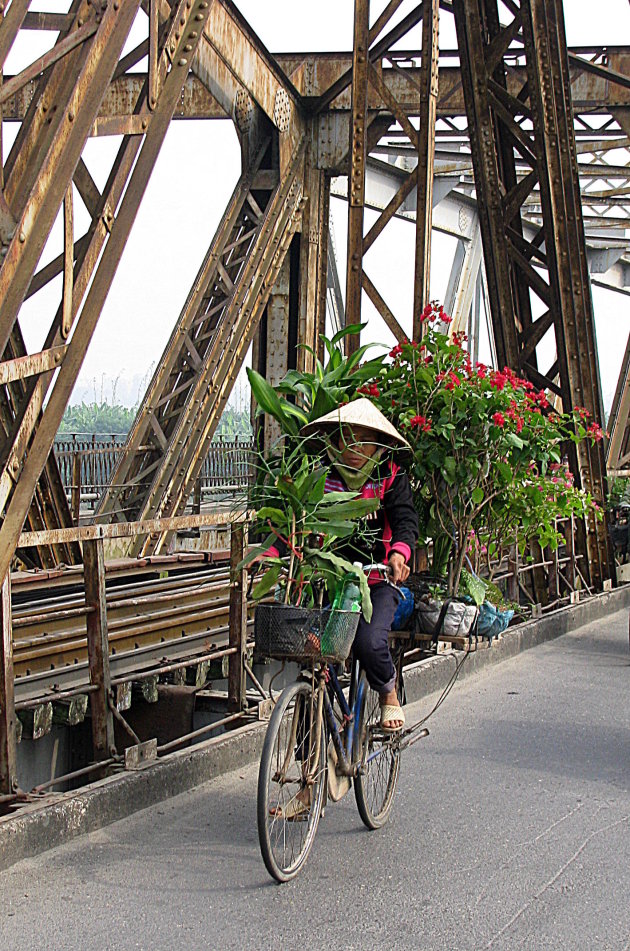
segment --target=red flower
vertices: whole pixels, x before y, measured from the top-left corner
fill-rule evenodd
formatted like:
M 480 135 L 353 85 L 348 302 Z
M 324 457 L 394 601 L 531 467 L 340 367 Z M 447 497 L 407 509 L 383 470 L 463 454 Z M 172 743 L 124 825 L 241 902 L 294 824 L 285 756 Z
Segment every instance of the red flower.
M 499 391 L 502 391 L 506 385 L 507 379 L 506 374 L 495 371 L 491 376 L 490 381 L 492 387 Z
M 599 441 L 603 439 L 603 432 L 599 424 L 592 422 L 588 427 L 587 432 L 595 441 Z
M 574 413 L 578 414 L 583 420 L 589 419 L 591 415 L 589 411 L 582 407 L 577 407 L 577 405 L 574 409 Z
M 448 390 L 452 390 L 456 387 L 461 386 L 461 381 L 459 376 L 455 372 L 451 370 L 448 374 L 449 380 L 445 387 Z
M 423 431 L 427 433 L 431 431 L 431 422 L 422 415 L 417 415 L 410 418 L 409 425 L 412 427 L 416 427 Z
M 491 416 L 492 422 L 497 426 L 502 428 L 505 424 L 505 418 L 501 412 L 496 412 Z
M 402 353 L 402 344 L 398 344 L 390 351 L 389 356 L 393 358 L 394 358 L 398 356 Z

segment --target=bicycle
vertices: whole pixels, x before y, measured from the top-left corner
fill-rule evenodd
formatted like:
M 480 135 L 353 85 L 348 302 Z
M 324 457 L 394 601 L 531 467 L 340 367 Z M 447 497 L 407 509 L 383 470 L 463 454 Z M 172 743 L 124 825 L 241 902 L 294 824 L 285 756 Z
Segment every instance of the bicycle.
M 400 754 L 406 746 L 429 733 L 426 729 L 412 739 L 413 727 L 395 733 L 386 731 L 380 726 L 380 703 L 378 693 L 370 688 L 365 674 L 357 660 L 353 659 L 348 700 L 334 666 L 325 655 L 302 657 L 304 668 L 298 680 L 284 689 L 276 702 L 266 733 L 259 771 L 257 809 L 258 831 L 262 856 L 267 870 L 279 882 L 287 882 L 298 874 L 310 853 L 329 790 L 328 776 L 340 785 L 343 796 L 353 784 L 359 815 L 369 830 L 379 829 L 387 821 L 392 807 L 400 770 Z M 377 570 L 386 581 L 387 565 L 368 565 L 363 569 L 368 572 Z M 402 654 L 396 662 L 400 691 Z

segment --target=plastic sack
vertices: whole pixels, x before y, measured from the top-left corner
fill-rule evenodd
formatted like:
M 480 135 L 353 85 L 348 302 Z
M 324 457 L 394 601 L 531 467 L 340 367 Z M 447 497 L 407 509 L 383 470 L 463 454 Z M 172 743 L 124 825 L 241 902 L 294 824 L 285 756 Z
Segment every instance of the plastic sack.
M 414 608 L 414 597 L 411 591 L 406 587 L 400 586 L 399 590 L 401 595 L 391 626 L 391 630 L 396 631 L 402 630 L 406 628 L 412 616 Z
M 499 610 L 490 602 L 484 601 L 479 610 L 478 629 L 478 634 L 491 640 L 507 629 L 508 626 L 514 615 L 514 609 L 508 609 L 503 611 Z
M 442 634 L 450 637 L 461 636 L 469 636 L 478 617 L 478 608 L 474 604 L 453 598 L 442 601 L 438 601 L 427 595 L 417 601 L 416 608 L 417 631 L 439 638 Z

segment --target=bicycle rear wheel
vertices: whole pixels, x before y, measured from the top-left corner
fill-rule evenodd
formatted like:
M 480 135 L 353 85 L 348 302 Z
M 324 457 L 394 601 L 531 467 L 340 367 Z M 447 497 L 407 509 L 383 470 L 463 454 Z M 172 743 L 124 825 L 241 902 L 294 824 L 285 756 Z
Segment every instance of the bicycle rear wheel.
M 268 726 L 262 753 L 258 779 L 257 817 L 261 852 L 267 870 L 279 882 L 285 882 L 295 877 L 305 862 L 313 843 L 321 813 L 326 782 L 326 754 L 324 718 L 317 710 L 318 693 L 310 683 L 298 682 L 285 689 L 277 702 Z
M 379 829 L 387 820 L 392 806 L 398 780 L 400 764 L 400 752 L 394 747 L 391 734 L 385 733 L 380 726 L 380 701 L 378 693 L 369 686 L 364 671 L 361 676 L 363 696 L 358 718 L 358 732 L 357 741 L 361 765 L 354 781 L 355 797 L 359 813 L 364 824 L 371 830 Z

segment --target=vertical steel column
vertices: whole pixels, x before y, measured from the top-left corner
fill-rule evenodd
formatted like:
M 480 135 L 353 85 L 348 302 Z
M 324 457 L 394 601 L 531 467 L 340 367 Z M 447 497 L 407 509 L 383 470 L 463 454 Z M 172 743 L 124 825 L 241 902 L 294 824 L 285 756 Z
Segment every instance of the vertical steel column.
M 326 173 L 316 167 L 316 139 L 313 131 L 311 138 L 311 145 L 307 152 L 305 163 L 304 184 L 305 209 L 303 215 L 300 255 L 299 309 L 298 344 L 305 344 L 317 354 L 320 328 L 321 282 L 323 277 L 325 290 L 328 218 L 327 181 Z M 313 355 L 303 347 L 299 347 L 297 354 L 297 369 L 309 371 L 313 369 Z M 322 271 L 322 253 L 324 262 Z
M 418 153 L 414 301 L 413 310 L 413 339 L 419 339 L 422 332 L 421 316 L 423 308 L 430 298 L 431 244 L 435 142 L 435 131 L 438 90 L 439 28 L 439 0 L 424 0 L 422 30 L 422 55 L 420 75 L 420 122 L 418 136 Z
M 236 653 L 229 655 L 228 686 L 228 710 L 235 713 L 246 708 L 245 661 L 247 634 L 247 570 L 238 567 L 243 558 L 247 541 L 247 527 L 243 522 L 232 523 L 230 539 L 230 591 L 229 614 L 229 648 L 236 648 Z
M 83 542 L 83 549 L 85 597 L 87 612 L 86 624 L 90 683 L 98 688 L 90 696 L 94 757 L 97 761 L 109 758 L 115 750 L 113 722 L 113 718 L 108 701 L 110 689 L 109 649 L 103 538 Z
M 360 322 L 361 306 L 364 209 L 365 187 L 365 169 L 367 154 L 367 133 L 369 14 L 369 0 L 355 0 L 351 112 L 348 229 L 347 277 L 346 286 L 346 324 L 356 324 Z M 358 333 L 347 338 L 347 347 L 350 354 L 358 349 L 360 342 Z
M 528 56 L 528 72 L 532 113 L 538 130 L 542 153 L 540 185 L 543 210 L 548 202 L 545 241 L 551 283 L 555 285 L 561 326 L 555 330 L 559 365 L 566 367 L 566 381 L 562 387 L 564 410 L 570 410 L 575 405 L 584 406 L 595 420 L 603 424 L 604 415 L 595 338 L 594 317 L 586 253 L 571 99 L 569 67 L 561 0 L 529 0 L 523 18 L 523 35 Z M 576 447 L 580 484 L 603 507 L 606 491 L 606 470 L 603 441 L 593 446 L 585 440 Z M 610 576 L 613 557 L 605 522 L 599 524 L 591 514 L 586 521 L 586 545 L 591 581 L 598 588 Z
M 496 143 L 497 134 L 490 104 L 485 55 L 487 34 L 480 6 L 484 3 L 454 0 L 453 9 L 456 26 L 462 84 L 467 114 L 475 184 L 478 196 L 478 209 L 485 252 L 484 256 L 498 365 L 518 366 L 518 335 L 510 276 L 510 265 L 503 218 L 502 192 Z
M 11 794 L 17 789 L 16 717 L 14 699 L 14 682 L 10 574 L 7 572 L 2 584 L 0 599 L 0 620 L 2 627 L 0 642 L 0 794 Z
M 259 370 L 271 385 L 278 385 L 289 370 L 289 350 L 291 314 L 291 254 L 289 253 L 282 264 L 267 303 L 264 319 L 261 323 L 260 334 L 264 334 L 264 366 Z M 264 415 L 264 446 L 270 448 L 281 436 L 281 428 L 279 423 L 268 414 Z

